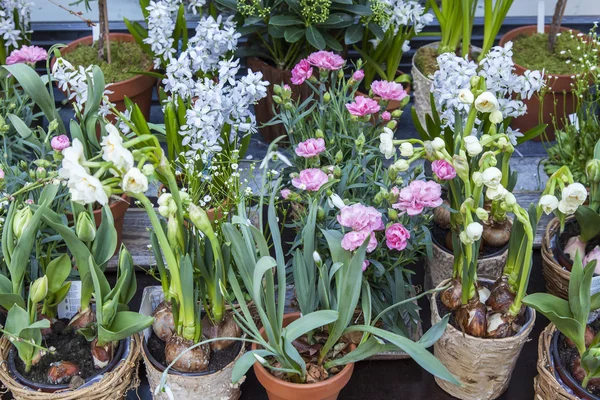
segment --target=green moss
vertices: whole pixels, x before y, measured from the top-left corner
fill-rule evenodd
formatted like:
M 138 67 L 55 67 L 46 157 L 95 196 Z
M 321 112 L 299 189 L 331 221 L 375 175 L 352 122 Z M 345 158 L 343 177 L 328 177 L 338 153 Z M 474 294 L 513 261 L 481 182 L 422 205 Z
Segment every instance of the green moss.
M 513 45 L 513 60 L 518 64 L 528 69 L 535 70 L 540 70 L 544 69 L 546 74 L 572 74 L 581 71 L 582 66 L 579 60 L 582 56 L 585 47 L 577 36 L 566 31 L 557 37 L 554 52 L 550 52 L 548 48 L 548 34 L 523 35 L 515 39 Z
M 427 77 L 434 74 L 439 68 L 437 61 L 437 55 L 438 57 L 437 49 L 433 47 L 421 47 L 417 52 L 415 58 L 415 65 L 422 74 Z
M 99 66 L 103 72 L 106 83 L 114 83 L 123 81 L 131 78 L 135 76 L 137 72 L 146 70 L 151 66 L 152 61 L 135 42 L 123 42 L 111 41 L 111 65 L 103 60 L 99 63 L 98 56 L 98 48 L 96 44 L 92 46 L 80 45 L 73 51 L 63 55 L 64 58 L 76 67 L 81 65 L 86 66 L 94 64 Z

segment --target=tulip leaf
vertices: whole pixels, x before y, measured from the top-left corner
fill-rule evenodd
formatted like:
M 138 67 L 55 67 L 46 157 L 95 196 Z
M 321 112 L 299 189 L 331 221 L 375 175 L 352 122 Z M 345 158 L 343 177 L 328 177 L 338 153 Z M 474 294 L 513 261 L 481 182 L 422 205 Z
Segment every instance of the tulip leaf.
M 106 264 L 115 253 L 117 244 L 117 234 L 114 223 L 112 212 L 108 204 L 102 208 L 102 221 L 97 231 L 93 246 L 92 247 L 92 252 L 95 261 L 102 271 L 105 269 Z M 120 198 L 119 201 L 123 201 Z
M 60 257 L 56 258 L 50 262 L 46 268 L 46 275 L 48 278 L 48 282 L 49 284 L 48 289 L 50 293 L 55 293 L 59 291 L 68 277 L 72 269 L 71 260 L 67 254 L 62 254 Z
M 600 215 L 595 211 L 588 206 L 583 205 L 578 207 L 577 211 L 575 212 L 575 216 L 579 225 L 581 229 L 580 239 L 584 242 L 588 242 L 600 233 Z
M 22 308 L 25 308 L 25 302 L 21 295 L 15 294 L 9 292 L 7 293 L 0 293 L 0 307 L 1 307 L 7 310 L 10 310 L 12 306 L 16 305 Z
M 102 336 L 107 342 L 112 342 L 122 340 L 142 331 L 153 324 L 154 318 L 130 311 L 122 311 L 116 313 L 110 326 L 106 327 L 99 325 L 98 328 L 98 337 Z

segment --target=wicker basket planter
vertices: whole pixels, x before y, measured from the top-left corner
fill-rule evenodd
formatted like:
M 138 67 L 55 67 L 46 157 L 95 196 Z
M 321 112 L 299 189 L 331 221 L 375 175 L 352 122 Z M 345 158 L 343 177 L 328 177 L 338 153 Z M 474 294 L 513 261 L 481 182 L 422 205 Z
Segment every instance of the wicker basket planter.
M 542 239 L 541 248 L 543 271 L 546 284 L 546 288 L 549 293 L 562 298 L 567 299 L 570 276 L 570 271 L 563 267 L 557 260 L 554 254 L 553 247 L 553 242 L 555 235 L 560 231 L 560 221 L 555 217 L 546 227 L 546 231 Z
M 113 400 L 123 398 L 129 390 L 136 388 L 139 384 L 138 368 L 141 351 L 141 339 L 138 334 L 124 341 L 126 348 L 121 359 L 113 370 L 97 376 L 76 389 L 59 391 L 52 393 L 37 391 L 25 386 L 14 378 L 9 371 L 7 360 L 12 344 L 6 337 L 0 338 L 0 379 L 5 387 L 11 392 L 13 397 L 18 400 Z
M 479 338 L 464 334 L 449 324 L 441 337 L 434 345 L 434 354 L 450 372 L 454 376 L 462 383 L 460 387 L 443 380 L 435 378 L 437 384 L 445 391 L 455 397 L 465 400 L 481 400 L 498 398 L 508 387 L 512 373 L 523 346 L 527 342 L 534 325 L 536 315 L 534 309 L 528 308 L 528 320 L 519 333 L 511 337 L 500 339 L 491 339 Z M 437 303 L 437 293 L 433 293 L 431 300 L 431 319 L 433 325 L 442 319 L 439 313 Z M 447 279 L 442 285 L 449 283 Z
M 534 380 L 535 400 L 569 400 L 592 399 L 598 399 L 594 396 L 585 397 L 575 395 L 571 389 L 565 386 L 557 375 L 554 359 L 552 355 L 551 348 L 553 339 L 557 331 L 556 326 L 550 323 L 540 335 L 538 345 L 538 355 L 537 370 L 539 374 Z

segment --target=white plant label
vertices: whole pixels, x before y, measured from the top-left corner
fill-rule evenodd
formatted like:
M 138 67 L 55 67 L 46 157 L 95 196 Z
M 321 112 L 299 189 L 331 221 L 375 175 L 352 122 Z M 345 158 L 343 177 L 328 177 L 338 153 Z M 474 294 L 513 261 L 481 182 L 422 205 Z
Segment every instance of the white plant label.
M 94 24 L 96 25 L 92 26 L 92 31 L 93 43 L 94 43 L 99 40 L 100 34 L 99 24 Z
M 67 295 L 63 301 L 58 305 L 58 319 L 70 319 L 79 311 L 81 295 L 81 281 L 72 281 L 69 291 Z

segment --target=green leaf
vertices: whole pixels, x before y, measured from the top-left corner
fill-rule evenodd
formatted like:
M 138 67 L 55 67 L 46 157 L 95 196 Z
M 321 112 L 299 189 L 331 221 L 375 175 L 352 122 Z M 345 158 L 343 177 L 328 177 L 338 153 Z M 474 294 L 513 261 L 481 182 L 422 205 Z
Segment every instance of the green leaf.
M 46 275 L 48 278 L 48 289 L 50 293 L 55 293 L 59 291 L 68 277 L 72 269 L 71 260 L 67 254 L 62 254 L 60 257 L 56 258 L 49 263 L 46 269 Z
M 587 242 L 593 238 L 600 233 L 600 215 L 588 206 L 583 205 L 578 207 L 577 211 L 575 212 L 575 216 L 580 226 L 581 230 L 580 238 L 583 242 Z
M 278 26 L 284 26 L 303 25 L 304 21 L 300 18 L 295 15 L 291 14 L 285 14 L 281 15 L 276 15 L 272 16 L 269 20 L 269 25 Z
M 313 26 L 309 26 L 306 30 L 306 37 L 309 43 L 315 48 L 319 50 L 324 50 L 326 46 L 326 42 L 323 36 L 318 29 Z
M 25 302 L 21 295 L 10 293 L 0 293 L 0 306 L 5 309 L 9 310 L 15 305 L 16 305 L 22 308 L 26 308 Z
M 319 310 L 303 316 L 289 324 L 284 330 L 284 336 L 287 341 L 292 342 L 303 335 L 315 329 L 329 324 L 337 320 L 339 313 L 332 310 Z
M 22 138 L 25 139 L 31 136 L 32 132 L 30 128 L 17 116 L 9 113 L 7 116 L 14 127 Z
M 122 311 L 117 312 L 110 326 L 106 328 L 103 326 L 99 326 L 99 335 L 106 339 L 108 341 L 117 341 L 122 340 L 142 331 L 153 324 L 154 318 L 130 311 Z
M 286 28 L 285 31 L 284 36 L 286 41 L 290 43 L 294 43 L 304 37 L 305 33 L 305 29 L 293 26 Z
M 538 136 L 546 130 L 547 126 L 547 124 L 541 124 L 527 131 L 523 134 L 523 136 L 517 138 L 517 144 L 521 144 L 530 140 Z
M 345 43 L 346 45 L 350 45 L 356 43 L 357 43 L 362 40 L 364 33 L 364 26 L 361 24 L 354 24 L 346 29 L 345 34 Z
M 247 352 L 240 357 L 235 363 L 232 370 L 232 383 L 236 383 L 240 381 L 246 374 L 248 370 L 252 367 L 257 360 L 255 355 L 265 358 L 265 357 L 274 356 L 272 352 L 265 350 L 260 349 L 258 350 L 252 350 Z
M 105 204 L 102 210 L 102 220 L 100 225 L 98 228 L 92 248 L 92 252 L 95 261 L 100 268 L 104 270 L 106 264 L 115 253 L 117 244 L 117 234 L 114 223 L 112 212 L 108 204 Z
M 338 52 L 342 52 L 343 51 L 343 47 L 341 43 L 338 40 L 328 33 L 324 32 L 323 35 L 324 38 L 328 47 L 333 50 Z
M 261 297 L 262 282 L 264 274 L 272 268 L 277 266 L 276 260 L 268 256 L 260 258 L 256 264 L 253 276 L 253 296 L 258 308 L 262 308 L 262 295 Z
M 380 340 L 373 336 L 371 336 L 366 342 L 362 343 L 354 350 L 342 357 L 330 361 L 326 363 L 326 369 L 340 365 L 346 365 L 364 360 L 369 357 L 382 352 L 387 351 L 397 350 L 397 346 L 390 344 L 385 344 Z
M 447 324 L 450 316 L 450 314 L 446 314 L 440 321 L 433 326 L 419 339 L 418 343 L 422 345 L 423 347 L 428 348 L 432 346 L 442 336 L 446 329 Z

